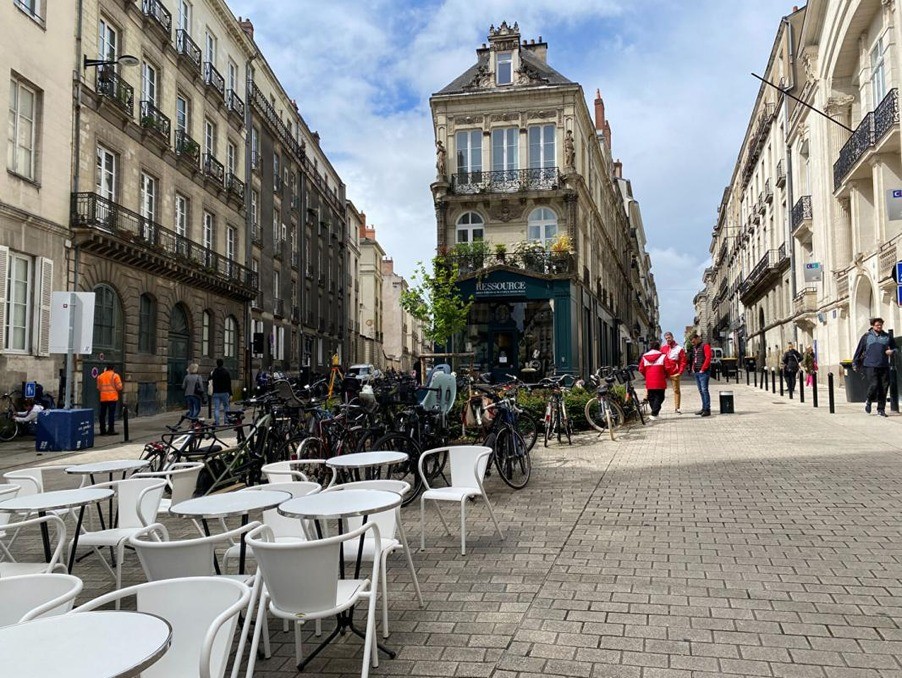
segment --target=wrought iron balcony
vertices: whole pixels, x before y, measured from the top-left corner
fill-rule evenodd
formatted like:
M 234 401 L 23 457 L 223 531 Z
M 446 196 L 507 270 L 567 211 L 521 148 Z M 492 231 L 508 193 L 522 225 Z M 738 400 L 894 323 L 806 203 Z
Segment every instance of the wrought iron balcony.
M 140 101 L 140 107 L 141 111 L 140 120 L 141 127 L 165 141 L 167 147 L 169 143 L 171 127 L 170 119 L 164 114 L 150 101 Z
M 791 215 L 792 230 L 795 232 L 805 221 L 810 222 L 813 217 L 811 196 L 802 196 L 793 207 Z
M 133 116 L 134 88 L 122 79 L 112 66 L 97 68 L 96 90 L 104 99 L 109 101 L 122 112 L 129 117 Z
M 253 299 L 257 289 L 257 274 L 224 256 L 94 193 L 77 193 L 72 195 L 71 226 L 76 233 L 82 248 L 114 259 L 125 264 L 195 286 L 219 290 L 243 299 Z
M 772 202 L 774 197 L 773 190 L 771 186 L 771 181 L 769 178 L 765 183 L 763 194 L 764 201 L 768 203 Z
M 817 309 L 817 289 L 814 287 L 806 287 L 799 292 L 795 297 L 793 301 L 793 309 L 796 316 L 808 313 L 814 313 Z
M 294 269 L 298 269 L 300 264 L 300 257 L 299 252 L 293 251 L 291 255 L 291 265 Z
M 224 78 L 211 62 L 204 62 L 204 80 L 205 84 L 215 90 L 221 97 L 225 98 L 225 82 Z
M 496 254 L 491 252 L 453 252 L 445 255 L 444 260 L 458 270 L 461 276 L 476 274 L 489 268 L 504 267 L 523 271 L 530 274 L 536 274 L 546 276 L 569 276 L 577 274 L 576 255 L 567 252 L 559 253 L 538 250 L 519 253 Z
M 782 159 L 777 163 L 776 170 L 776 175 L 775 182 L 776 186 L 781 187 L 785 186 L 786 180 L 786 171 L 784 166 L 784 162 Z
M 175 140 L 175 150 L 178 158 L 192 165 L 195 169 L 199 166 L 200 158 L 200 145 L 183 130 L 177 130 Z
M 251 229 L 251 234 L 252 242 L 259 245 L 262 245 L 262 230 L 259 225 L 254 224 Z
M 279 317 L 284 317 L 284 303 L 283 299 L 279 298 L 273 298 L 273 310 L 274 316 Z
M 299 306 L 293 304 L 291 312 L 291 321 L 294 323 L 300 323 L 301 312 Z
M 550 190 L 557 189 L 560 184 L 558 167 L 528 169 L 492 171 L 459 172 L 451 176 L 451 191 L 456 194 L 501 193 L 536 190 Z
M 868 150 L 876 145 L 890 132 L 898 127 L 900 119 L 898 101 L 898 89 L 892 88 L 874 111 L 866 115 L 844 145 L 834 166 L 834 191 L 838 190 L 842 184 Z
M 780 275 L 789 265 L 786 244 L 784 243 L 777 249 L 767 251 L 748 274 L 740 287 L 740 298 L 744 305 L 753 302 L 772 287 L 775 283 L 779 282 Z
M 177 29 L 176 34 L 176 51 L 180 59 L 190 65 L 192 69 L 200 73 L 202 69 L 202 54 L 200 49 L 190 36 L 188 32 L 182 29 Z
M 142 8 L 144 16 L 150 19 L 152 23 L 159 30 L 164 33 L 168 41 L 171 34 L 172 17 L 170 12 L 165 7 L 160 0 L 142 0 Z
M 234 114 L 242 121 L 244 120 L 245 112 L 245 105 L 243 101 L 233 89 L 229 89 L 226 95 L 226 102 L 229 112 Z
M 225 186 L 225 172 L 224 165 L 215 158 L 212 154 L 208 152 L 204 156 L 204 162 L 203 167 L 205 175 L 213 179 L 222 186 Z
M 240 202 L 244 202 L 246 186 L 244 182 L 233 173 L 229 172 L 227 176 L 227 189 L 230 194 L 236 197 Z

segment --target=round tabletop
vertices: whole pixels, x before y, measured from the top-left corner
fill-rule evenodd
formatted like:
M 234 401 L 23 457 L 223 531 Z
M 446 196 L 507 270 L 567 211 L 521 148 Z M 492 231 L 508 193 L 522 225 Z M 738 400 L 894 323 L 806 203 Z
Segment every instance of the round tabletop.
M 80 506 L 99 502 L 110 497 L 114 494 L 113 490 L 108 488 L 81 488 L 77 489 L 61 490 L 17 497 L 0 503 L 0 512 L 19 512 L 24 511 L 31 512 L 35 511 L 39 512 Z
M 408 460 L 410 456 L 406 453 L 397 451 L 370 451 L 336 456 L 326 460 L 325 464 L 330 467 L 337 468 L 360 468 L 390 464 L 400 463 Z
M 98 611 L 54 616 L 0 628 L 0 653 L 3 674 L 20 678 L 43 678 L 56 675 L 72 678 L 123 678 L 137 676 L 163 656 L 170 646 L 172 633 L 169 623 L 157 616 L 137 612 Z
M 91 474 L 124 472 L 136 470 L 146 467 L 150 465 L 150 461 L 145 459 L 130 459 L 126 460 L 117 460 L 93 462 L 71 466 L 65 469 L 66 473 L 87 475 Z
M 311 519 L 323 519 L 357 517 L 373 514 L 400 506 L 403 499 L 399 494 L 382 490 L 360 489 L 349 489 L 321 493 L 295 498 L 281 504 L 278 508 L 279 513 L 292 517 Z
M 194 498 L 179 503 L 169 509 L 170 513 L 184 517 L 192 517 L 215 518 L 242 515 L 254 510 L 264 510 L 273 508 L 291 498 L 291 494 L 283 491 L 261 490 L 252 490 L 223 493 Z

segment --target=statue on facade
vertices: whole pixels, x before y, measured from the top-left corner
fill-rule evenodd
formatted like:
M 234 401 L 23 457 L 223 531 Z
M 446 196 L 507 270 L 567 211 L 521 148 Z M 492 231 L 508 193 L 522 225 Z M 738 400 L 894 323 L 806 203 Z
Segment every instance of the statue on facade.
M 571 169 L 575 168 L 575 143 L 574 143 L 572 130 L 568 130 L 564 142 L 564 163 L 565 169 Z
M 446 150 L 441 140 L 436 140 L 436 166 L 438 177 L 444 177 L 446 173 Z

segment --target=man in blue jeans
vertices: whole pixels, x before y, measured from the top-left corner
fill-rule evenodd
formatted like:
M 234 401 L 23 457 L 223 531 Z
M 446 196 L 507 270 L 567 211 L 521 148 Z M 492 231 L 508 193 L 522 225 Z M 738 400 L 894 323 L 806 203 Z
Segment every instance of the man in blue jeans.
M 709 380 L 710 376 L 709 372 L 712 354 L 710 344 L 703 342 L 700 336 L 696 333 L 691 336 L 690 340 L 694 349 L 691 370 L 695 377 L 702 402 L 702 409 L 694 414 L 706 417 L 711 416 L 710 405 Z
M 211 373 L 210 377 L 212 388 L 212 403 L 215 425 L 219 426 L 221 422 L 225 423 L 225 415 L 229 408 L 231 392 L 231 379 L 229 371 L 223 367 L 223 359 L 217 359 L 216 363 L 216 367 Z M 222 411 L 222 421 L 221 419 L 220 411 Z
M 872 404 L 876 404 L 878 415 L 886 418 L 885 408 L 890 376 L 890 362 L 897 348 L 893 337 L 883 330 L 884 320 L 878 316 L 870 320 L 870 330 L 861 338 L 853 358 L 853 370 L 858 370 L 864 368 L 869 380 L 869 389 L 865 409 L 866 413 L 871 414 Z

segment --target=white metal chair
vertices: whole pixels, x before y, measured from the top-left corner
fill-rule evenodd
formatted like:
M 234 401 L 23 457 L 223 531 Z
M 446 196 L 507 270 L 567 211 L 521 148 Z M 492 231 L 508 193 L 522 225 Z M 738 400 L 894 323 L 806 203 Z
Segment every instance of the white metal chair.
M 68 489 L 78 487 L 81 482 L 78 476 L 65 473 L 65 469 L 70 468 L 71 464 L 65 465 L 50 465 L 13 470 L 3 474 L 3 478 L 9 483 L 20 486 L 19 497 L 27 496 L 47 491 L 48 480 L 65 478 L 64 487 L 58 489 Z
M 0 579 L 0 627 L 30 621 L 36 618 L 63 614 L 71 610 L 75 599 L 83 587 L 83 581 L 77 577 L 66 574 L 31 574 Z
M 260 469 L 269 483 L 280 483 L 296 481 L 309 481 L 314 480 L 313 476 L 324 479 L 323 486 L 329 486 L 335 483 L 336 475 L 334 469 L 325 465 L 325 459 L 300 459 L 296 460 L 273 462 L 265 465 Z
M 93 485 L 92 488 L 111 488 L 115 491 L 118 520 L 117 525 L 94 531 L 84 531 L 79 536 L 79 546 L 92 547 L 103 564 L 115 579 L 117 589 L 121 588 L 121 573 L 126 544 L 129 538 L 148 527 L 154 520 L 166 485 L 165 481 L 154 478 L 131 478 Z M 115 571 L 107 562 L 100 550 L 101 546 L 115 549 Z
M 232 675 L 236 676 L 246 643 L 259 590 L 262 584 L 259 575 L 216 575 L 214 566 L 215 550 L 217 546 L 230 545 L 244 534 L 260 526 L 260 522 L 252 522 L 247 525 L 219 534 L 170 542 L 168 532 L 162 524 L 156 523 L 129 538 L 128 543 L 136 552 L 148 581 L 158 581 L 188 577 L 224 576 L 244 583 L 252 591 L 241 633 Z M 267 633 L 264 651 L 266 657 L 272 656 Z M 265 616 L 261 623 L 266 623 Z
M 159 478 L 165 480 L 171 496 L 161 498 L 158 510 L 158 515 L 167 513 L 170 507 L 186 500 L 193 498 L 196 488 L 199 475 L 204 466 L 203 462 L 176 462 L 165 470 L 153 472 L 141 472 L 133 474 L 131 478 Z
M 382 575 L 381 580 L 381 588 L 383 614 L 382 629 L 383 637 L 389 637 L 388 616 L 387 559 L 390 554 L 398 550 L 404 551 L 414 585 L 421 607 L 425 605 L 409 546 L 405 547 L 407 541 L 401 520 L 400 507 L 368 516 L 368 522 L 375 522 L 379 528 L 379 544 L 372 535 L 364 538 L 362 556 L 371 559 L 376 551 L 380 554 Z M 368 489 L 394 492 L 403 497 L 411 490 L 410 484 L 404 481 L 388 479 L 376 479 L 346 483 L 329 488 L 323 492 L 332 492 L 347 489 Z M 344 560 L 349 563 L 357 560 L 358 544 L 352 548 L 344 550 Z M 349 530 L 355 529 L 364 523 L 362 518 L 349 518 L 347 522 Z M 395 537 L 396 530 L 400 531 L 403 538 L 403 542 Z
M 378 667 L 377 647 L 375 640 L 375 613 L 376 593 L 380 573 L 378 552 L 372 556 L 372 579 L 340 579 L 338 568 L 340 547 L 343 542 L 349 550 L 363 534 L 373 532 L 375 540 L 379 538 L 377 525 L 373 522 L 340 536 L 306 542 L 278 543 L 274 541 L 271 529 L 264 525 L 249 533 L 246 538 L 253 549 L 265 585 L 258 606 L 258 617 L 246 676 L 252 676 L 259 640 L 265 625 L 258 622 L 268 611 L 278 617 L 295 623 L 296 660 L 300 664 L 302 657 L 300 625 L 304 622 L 336 616 L 349 610 L 362 599 L 368 600 L 368 607 L 361 678 L 368 678 L 369 666 Z
M 483 486 L 483 481 L 489 459 L 492 452 L 491 448 L 479 446 L 452 446 L 427 450 L 419 456 L 418 470 L 425 489 L 420 498 L 421 518 L 421 549 L 425 549 L 425 504 L 427 500 L 456 502 L 460 504 L 461 518 L 461 554 L 466 555 L 466 501 L 472 497 L 482 497 L 487 507 L 494 526 L 503 541 L 504 537 Z M 432 489 L 423 468 L 424 461 L 428 456 L 447 451 L 451 477 L 451 486 Z M 438 515 L 446 531 L 450 535 L 450 528 L 439 510 Z
M 18 562 L 6 546 L 0 541 L 0 554 L 5 559 L 0 562 L 0 578 L 23 575 L 51 573 L 58 569 L 65 573 L 67 569 L 66 564 L 60 561 L 66 540 L 67 531 L 63 519 L 53 514 L 48 514 L 42 517 L 36 517 L 10 523 L 3 523 L 3 518 L 10 514 L 0 514 L 0 524 L 5 530 L 0 529 L 0 539 L 5 536 L 5 532 L 15 530 L 17 534 L 22 529 L 33 527 L 46 523 L 49 527 L 53 526 L 53 533 L 50 537 L 51 541 L 51 558 L 49 562 Z
M 252 590 L 241 582 L 222 577 L 188 577 L 139 584 L 101 596 L 73 610 L 72 614 L 93 610 L 115 601 L 117 609 L 122 598 L 135 596 L 137 611 L 154 614 L 166 620 L 172 627 L 172 645 L 161 659 L 141 673 L 142 678 L 171 678 L 175 676 L 198 676 L 202 678 L 222 678 L 225 672 L 240 613 L 247 609 Z

